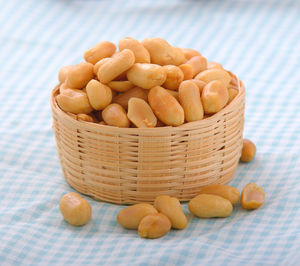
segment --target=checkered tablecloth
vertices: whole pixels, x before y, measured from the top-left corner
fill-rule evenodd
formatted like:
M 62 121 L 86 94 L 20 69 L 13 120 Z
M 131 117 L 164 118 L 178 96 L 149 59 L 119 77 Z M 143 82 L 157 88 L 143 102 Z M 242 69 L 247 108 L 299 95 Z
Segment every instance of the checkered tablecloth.
M 101 1 L 57 0 L 0 0 L 0 265 L 223 265 L 299 265 L 300 257 L 300 36 L 300 1 L 294 0 L 236 0 L 193 1 L 189 0 L 105 0 Z M 231 184 L 241 190 L 248 182 L 255 182 L 263 187 L 266 193 L 266 203 L 256 211 L 244 211 L 238 203 L 229 219 L 198 219 L 188 215 L 189 223 L 186 229 L 181 231 L 173 230 L 163 238 L 155 240 L 141 239 L 136 232 L 123 229 L 116 223 L 116 216 L 121 206 L 98 202 L 86 197 L 93 208 L 93 217 L 86 226 L 78 228 L 70 226 L 63 220 L 58 207 L 59 201 L 62 195 L 73 190 L 63 178 L 56 151 L 49 101 L 50 92 L 57 82 L 57 74 L 60 66 L 81 62 L 83 52 L 101 40 L 110 40 L 116 43 L 126 35 L 141 40 L 146 37 L 163 37 L 173 45 L 197 49 L 210 60 L 219 62 L 239 76 L 246 86 L 246 107 L 244 136 L 253 140 L 257 146 L 257 152 L 254 162 L 240 165 Z M 183 210 L 188 213 L 186 203 Z

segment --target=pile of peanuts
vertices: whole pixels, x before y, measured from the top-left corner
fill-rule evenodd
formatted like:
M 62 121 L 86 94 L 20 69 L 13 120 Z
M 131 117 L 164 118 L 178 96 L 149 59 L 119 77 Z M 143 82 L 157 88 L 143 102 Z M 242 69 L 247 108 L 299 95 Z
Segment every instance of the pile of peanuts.
M 57 104 L 63 111 L 75 114 L 78 120 L 119 127 L 131 127 L 146 128 L 168 126 L 179 126 L 186 122 L 201 120 L 218 112 L 232 101 L 238 93 L 238 83 L 219 63 L 209 62 L 196 50 L 171 46 L 168 42 L 160 38 L 147 38 L 140 42 L 133 38 L 127 37 L 118 42 L 118 52 L 114 43 L 105 41 L 99 43 L 84 53 L 84 58 L 86 62 L 82 62 L 76 65 L 62 67 L 59 73 L 59 93 L 56 97 Z
M 144 238 L 158 238 L 168 233 L 172 228 L 180 230 L 186 228 L 188 220 L 184 212 L 178 199 L 167 195 L 162 195 L 155 198 L 154 206 L 148 203 L 139 203 L 126 207 L 119 211 L 117 218 L 118 223 L 126 229 L 137 229 L 140 236 Z M 197 196 L 188 202 L 188 209 L 194 215 L 200 218 L 227 217 L 231 215 L 234 205 L 239 201 L 240 193 L 238 189 L 232 186 L 215 184 L 216 185 L 209 185 L 201 189 Z M 90 219 L 92 214 L 92 210 L 89 203 L 77 193 L 72 192 L 63 196 L 60 202 L 60 210 L 65 220 L 69 223 L 75 226 L 81 226 L 87 223 Z M 244 209 L 251 210 L 258 208 L 264 203 L 265 193 L 263 189 L 254 183 L 249 183 L 244 188 L 241 195 L 241 205 Z
M 164 195 L 156 197 L 153 207 L 151 204 L 145 203 L 136 204 L 125 208 L 120 211 L 117 216 L 117 220 L 121 226 L 127 229 L 137 229 L 139 235 L 143 238 L 157 238 L 161 237 L 169 232 L 171 228 L 176 229 L 183 229 L 187 226 L 188 220 L 182 209 L 179 201 L 177 198 Z M 239 201 L 240 193 L 238 189 L 234 187 L 226 185 L 214 184 L 216 185 L 209 185 L 201 189 L 197 196 L 190 200 L 188 207 L 189 211 L 195 216 L 201 218 L 208 218 L 227 217 L 231 215 L 234 205 Z M 249 183 L 243 189 L 241 197 L 241 205 L 244 209 L 251 210 L 258 208 L 263 204 L 265 197 L 265 193 L 261 187 L 259 187 L 254 183 Z

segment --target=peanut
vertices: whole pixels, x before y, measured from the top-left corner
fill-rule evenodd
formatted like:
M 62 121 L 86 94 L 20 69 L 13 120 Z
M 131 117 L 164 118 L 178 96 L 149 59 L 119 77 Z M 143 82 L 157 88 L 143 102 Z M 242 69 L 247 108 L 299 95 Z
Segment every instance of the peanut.
M 84 53 L 84 59 L 88 62 L 94 64 L 95 64 L 100 60 L 104 58 L 110 57 L 115 53 L 116 47 L 112 42 L 106 41 L 104 41 L 97 44 L 93 47 L 88 50 Z
M 175 47 L 174 46 L 171 48 L 175 54 L 175 56 L 174 60 L 173 65 L 177 66 L 183 64 L 187 61 L 181 48 Z
M 94 75 L 95 73 L 96 77 L 99 70 L 100 66 L 101 66 L 105 63 L 112 60 L 112 58 L 108 57 L 110 58 L 104 58 L 100 60 L 94 65 L 93 69 Z
M 100 82 L 105 84 L 108 83 L 130 68 L 134 63 L 135 59 L 134 55 L 132 51 L 128 49 L 125 49 L 120 52 L 113 58 L 102 65 L 99 68 L 97 75 Z
M 226 185 L 216 184 L 212 184 L 204 187 L 199 191 L 199 194 L 211 194 L 219 196 L 224 198 L 230 201 L 232 204 L 233 205 L 237 203 L 239 199 L 240 195 L 240 193 L 238 189 L 234 187 Z
M 164 65 L 177 65 L 180 60 L 179 61 L 178 55 L 178 51 L 174 49 L 173 48 L 168 42 L 163 39 L 159 38 L 147 38 L 142 41 L 142 45 L 147 49 L 150 55 L 151 61 L 153 64 Z
M 205 194 L 201 194 L 189 201 L 188 207 L 191 213 L 201 218 L 225 217 L 229 216 L 232 212 L 233 207 L 230 201 L 226 199 L 216 195 Z
M 142 99 L 133 97 L 129 99 L 128 104 L 128 111 L 127 116 L 132 123 L 137 127 L 140 128 L 155 127 L 157 122 L 157 119 L 148 103 Z
M 133 87 L 135 88 L 130 89 L 127 91 L 114 97 L 112 100 L 113 103 L 117 103 L 121 105 L 123 108 L 127 110 L 128 108 L 128 102 L 131 97 L 140 98 L 146 101 L 147 101 L 148 98 L 147 91 L 143 89 L 138 87 Z
M 85 87 L 88 82 L 92 79 L 94 75 L 93 70 L 93 65 L 89 63 L 85 62 L 83 62 L 78 64 L 71 67 L 67 73 L 66 84 L 71 88 L 81 89 Z
M 203 71 L 207 68 L 207 61 L 205 57 L 201 56 L 194 56 L 185 63 L 188 64 L 192 66 L 193 68 L 193 70 L 194 76 Z
M 164 196 L 159 196 L 155 198 L 154 207 L 161 213 L 162 213 L 168 217 L 171 222 L 173 228 L 178 229 L 184 229 L 187 225 L 187 219 L 182 209 L 179 201 L 177 198 L 168 196 L 166 195 L 162 195 Z
M 187 60 L 188 60 L 195 56 L 201 56 L 200 52 L 199 52 L 196 50 L 189 48 L 181 48 L 182 51 L 186 59 Z
M 67 75 L 69 71 L 73 66 L 71 65 L 66 65 L 68 66 L 63 66 L 60 70 L 58 75 L 58 79 L 60 83 L 62 83 L 66 80 L 67 76 Z
M 229 87 L 228 89 L 228 93 L 229 97 L 227 104 L 228 104 L 237 96 L 238 92 L 238 90 L 234 88 Z
M 118 104 L 114 103 L 113 103 L 109 105 L 102 111 L 102 115 L 104 122 L 108 125 L 112 126 L 128 128 L 130 124 L 130 122 L 127 117 L 126 112 L 122 106 Z
M 164 124 L 172 126 L 178 126 L 184 123 L 184 110 L 175 98 L 163 88 L 159 86 L 155 86 L 157 87 L 152 88 L 149 93 L 148 96 L 148 100 L 151 107 L 155 114 Z
M 241 199 L 241 204 L 243 208 L 249 210 L 258 208 L 264 203 L 265 197 L 265 193 L 262 187 L 258 187 L 255 183 L 248 183 L 244 188 L 242 192 Z
M 147 49 L 139 42 L 133 38 L 129 37 L 127 37 L 125 38 L 120 40 L 119 43 L 119 50 L 121 51 L 125 49 L 129 49 L 134 53 L 135 59 L 135 63 L 150 63 L 150 55 Z
M 192 66 L 188 64 L 182 64 L 178 66 L 181 70 L 183 72 L 184 76 L 183 80 L 189 80 L 193 78 L 194 76 L 194 71 Z
M 76 117 L 77 120 L 79 121 L 94 122 L 94 120 L 92 116 L 91 115 L 83 114 L 78 114 Z
M 208 69 L 203 71 L 198 74 L 195 78 L 203 81 L 207 83 L 208 83 L 214 80 L 218 80 L 223 83 L 226 88 L 227 88 L 231 80 L 231 78 L 230 74 L 226 71 L 222 69 L 214 68 L 210 69 Z
M 191 81 L 195 83 L 199 89 L 200 94 L 201 96 L 204 86 L 205 88 L 206 83 L 200 80 L 195 79 L 191 79 Z
M 113 90 L 117 92 L 123 92 L 127 91 L 135 86 L 134 85 L 132 82 L 128 81 L 112 81 L 108 83 L 108 86 Z
M 63 111 L 72 113 L 77 114 L 83 113 L 86 114 L 90 113 L 93 110 L 90 104 L 86 93 L 81 90 L 73 89 L 65 89 L 62 93 L 56 96 L 56 100 L 58 105 Z
M 142 219 L 146 216 L 152 214 L 156 214 L 158 213 L 156 209 L 151 205 L 147 203 L 137 203 L 139 204 L 132 205 L 127 207 L 120 210 L 117 216 L 117 220 L 119 224 L 125 228 L 130 229 L 138 229 L 138 227 Z
M 203 119 L 204 111 L 203 112 L 203 107 L 201 101 L 199 89 L 195 83 L 189 80 L 188 80 L 181 83 L 178 91 L 179 93 L 179 99 L 180 103 L 184 110 L 185 121 L 190 122 L 195 121 Z
M 112 92 L 110 88 L 106 85 L 103 84 L 96 80 L 93 79 L 87 84 L 86 89 L 87 94 L 90 103 L 94 110 L 102 110 L 111 103 L 112 99 Z
M 216 62 L 208 62 L 207 65 L 207 69 L 216 68 L 220 69 L 224 69 L 222 65 Z
M 225 87 L 223 83 L 218 80 L 213 80 L 206 85 L 203 90 L 202 93 L 201 97 L 204 110 L 205 114 L 212 114 L 216 113 L 222 109 L 227 103 L 229 97 L 227 88 Z
M 179 67 L 171 65 L 166 65 L 162 67 L 166 70 L 166 79 L 162 86 L 163 87 L 170 90 L 178 90 L 178 88 L 181 82 L 183 81 L 184 75 L 182 71 Z
M 135 85 L 142 88 L 147 89 L 151 89 L 152 87 L 161 85 L 165 82 L 167 75 L 166 70 L 162 67 L 158 65 L 154 64 L 149 64 L 135 63 L 127 72 L 127 76 L 128 80 L 132 82 Z
M 87 223 L 90 219 L 92 214 L 92 210 L 90 204 L 83 198 L 78 193 L 72 192 L 63 196 L 61 200 L 60 201 L 59 207 L 62 214 L 65 220 L 72 225 L 77 226 L 81 226 Z
M 247 139 L 243 139 L 243 145 L 240 160 L 243 162 L 250 162 L 252 160 L 256 153 L 256 147 L 254 143 L 251 140 Z
M 155 214 L 151 214 L 147 216 L 144 217 L 141 221 L 138 227 L 138 234 L 143 238 L 148 238 L 152 239 L 159 238 L 166 234 L 170 231 L 171 227 L 171 223 L 167 217 L 163 214 L 162 213 L 159 213 Z
M 60 94 L 64 92 L 65 90 L 70 89 L 67 85 L 65 81 L 64 83 L 62 83 L 59 87 L 59 92 Z
M 179 101 L 179 95 L 178 91 L 170 90 L 166 89 L 166 91 L 172 95 L 174 97 L 175 97 L 176 100 Z

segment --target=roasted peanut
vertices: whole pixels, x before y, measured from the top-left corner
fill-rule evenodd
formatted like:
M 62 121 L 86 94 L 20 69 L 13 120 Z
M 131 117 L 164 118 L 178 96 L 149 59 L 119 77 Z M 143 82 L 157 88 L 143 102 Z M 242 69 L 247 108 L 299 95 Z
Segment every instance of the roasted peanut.
M 120 210 L 117 216 L 117 220 L 119 224 L 125 228 L 130 229 L 138 229 L 138 227 L 142 219 L 146 216 L 152 214 L 156 214 L 158 213 L 156 209 L 151 205 L 147 203 L 139 203 L 127 207 Z
M 130 37 L 126 37 L 126 38 L 120 40 L 119 43 L 119 50 L 121 51 L 125 49 L 129 49 L 134 53 L 135 59 L 135 63 L 150 63 L 150 55 L 147 49 L 139 42 L 135 39 Z
M 132 123 L 137 127 L 140 128 L 155 127 L 157 122 L 157 119 L 148 103 L 142 99 L 133 97 L 129 99 L 128 104 L 128 111 L 127 116 Z
M 65 220 L 72 225 L 77 226 L 81 226 L 87 223 L 90 219 L 92 214 L 92 210 L 90 205 L 82 196 L 77 193 L 73 192 L 72 192 L 63 196 L 60 201 L 59 207 L 62 214 Z
M 195 79 L 191 79 L 191 81 L 195 83 L 199 89 L 200 94 L 201 96 L 204 86 L 205 88 L 206 83 L 200 80 Z
M 165 82 L 167 75 L 166 70 L 162 67 L 158 65 L 154 64 L 149 64 L 135 63 L 127 72 L 127 76 L 128 80 L 132 82 L 135 85 L 142 88 L 147 89 L 151 89 L 152 87 L 161 85 Z
M 185 63 L 188 64 L 192 66 L 193 68 L 193 70 L 194 76 L 203 71 L 207 68 L 207 61 L 205 57 L 201 56 L 194 56 Z
M 66 65 L 68 66 L 63 66 L 60 70 L 58 75 L 58 79 L 60 83 L 62 83 L 66 80 L 67 76 L 67 75 L 69 71 L 73 66 L 71 65 Z
M 196 50 L 189 48 L 181 48 L 182 51 L 186 59 L 187 60 L 188 60 L 195 56 L 201 56 L 201 53 Z
M 184 229 L 187 225 L 187 219 L 183 211 L 179 201 L 177 198 L 168 196 L 166 195 L 162 195 L 164 196 L 159 196 L 155 198 L 154 207 L 161 213 L 162 213 L 168 217 L 171 222 L 173 228 L 178 229 Z
M 62 93 L 56 96 L 56 100 L 58 105 L 62 110 L 66 112 L 70 112 L 76 114 L 81 114 L 79 113 L 87 114 L 91 112 L 93 110 L 90 104 L 86 93 L 81 90 L 73 89 L 65 89 Z
M 109 105 L 102 111 L 102 116 L 105 123 L 111 126 L 122 127 L 126 128 L 129 127 L 130 123 L 130 122 L 126 114 L 126 112 L 122 106 L 118 104 L 114 103 L 113 103 Z
M 65 81 L 64 83 L 62 83 L 59 87 L 59 92 L 60 94 L 64 92 L 64 90 L 70 89 L 67 85 Z
M 184 75 L 182 71 L 179 67 L 172 65 L 167 65 L 162 67 L 166 70 L 166 79 L 164 83 L 161 85 L 165 88 L 171 90 L 178 90 L 178 88 L 181 82 L 183 81 Z
M 159 86 L 155 86 L 157 87 L 152 88 L 149 93 L 148 96 L 148 100 L 151 107 L 157 117 L 165 124 L 171 126 L 178 126 L 184 123 L 184 110 L 175 98 L 163 88 Z
M 177 50 L 173 49 L 173 48 L 168 42 L 163 39 L 159 38 L 147 38 L 142 41 L 142 45 L 147 49 L 150 55 L 151 61 L 151 63 L 161 65 L 174 65 L 178 64 L 179 60 L 178 59 Z
M 190 122 L 195 121 L 203 119 L 204 111 L 203 112 L 203 107 L 201 101 L 199 89 L 195 83 L 192 81 L 188 80 L 181 83 L 178 90 L 179 94 L 179 101 L 184 111 L 185 121 Z
M 83 114 L 78 114 L 76 117 L 77 120 L 82 121 L 90 122 L 94 122 L 94 120 L 92 116 L 91 115 Z
M 175 54 L 175 56 L 173 64 L 174 65 L 178 66 L 179 65 L 183 64 L 188 60 L 185 57 L 185 56 L 181 48 L 175 47 L 174 46 L 171 48 Z
M 227 104 L 228 104 L 237 96 L 238 92 L 238 90 L 234 88 L 229 87 L 228 89 L 228 93 L 229 97 Z
M 205 114 L 212 114 L 216 113 L 222 109 L 227 103 L 229 98 L 228 91 L 224 84 L 218 80 L 213 80 L 206 85 L 203 90 L 202 93 L 201 97 L 204 110 Z
M 112 60 L 112 58 L 108 57 L 110 58 L 104 58 L 100 60 L 94 65 L 93 70 L 94 74 L 97 76 L 98 71 L 100 67 L 101 66 L 105 63 Z
M 183 72 L 184 76 L 183 80 L 189 80 L 193 78 L 194 76 L 194 71 L 192 66 L 188 64 L 182 64 L 178 66 L 181 70 Z
M 258 208 L 264 203 L 265 197 L 265 193 L 261 186 L 260 188 L 255 184 L 257 183 L 248 183 L 244 188 L 242 192 L 241 199 L 241 204 L 243 208 L 249 210 Z
M 170 90 L 166 89 L 166 91 L 172 95 L 174 97 L 175 97 L 176 100 L 179 101 L 179 95 L 178 91 Z
M 104 41 L 97 44 L 93 47 L 88 50 L 84 53 L 84 59 L 88 62 L 94 64 L 95 64 L 100 60 L 104 58 L 110 57 L 115 53 L 116 47 L 112 42 L 106 41 Z
M 188 207 L 191 213 L 201 218 L 225 217 L 229 216 L 232 212 L 233 207 L 230 201 L 222 197 L 216 195 L 206 194 L 201 194 L 189 201 Z
M 207 83 L 212 82 L 210 81 L 218 80 L 223 83 L 226 88 L 227 88 L 231 80 L 231 78 L 230 74 L 226 71 L 222 69 L 214 68 L 210 69 L 208 69 L 203 71 L 198 74 L 195 78 L 203 81 Z
M 90 103 L 94 110 L 102 110 L 111 103 L 112 99 L 112 92 L 110 88 L 106 85 L 103 84 L 96 80 L 93 79 L 87 84 L 86 89 L 87 94 Z
M 128 49 L 125 49 L 120 52 L 113 58 L 102 65 L 99 68 L 97 75 L 100 82 L 105 84 L 110 82 L 111 81 L 130 68 L 134 63 L 135 59 L 134 55 L 132 51 Z
M 216 68 L 220 69 L 224 69 L 222 65 L 216 62 L 207 62 L 207 69 Z
M 108 86 L 112 89 L 117 92 L 123 92 L 127 91 L 135 86 L 134 85 L 132 82 L 128 81 L 112 81 L 108 83 Z
M 146 101 L 147 101 L 148 97 L 147 91 L 143 89 L 138 87 L 133 87 L 135 88 L 130 89 L 127 91 L 114 97 L 112 100 L 113 103 L 117 103 L 121 105 L 123 108 L 127 110 L 128 108 L 128 103 L 129 99 L 133 97 L 142 99 Z
M 250 162 L 252 160 L 256 153 L 256 147 L 254 143 L 251 140 L 247 139 L 243 139 L 243 145 L 240 160 L 243 162 Z
M 208 185 L 200 189 L 199 194 L 211 194 L 219 196 L 224 198 L 230 201 L 232 204 L 233 205 L 237 203 L 239 199 L 240 195 L 240 193 L 238 189 L 234 187 L 226 185 L 216 184 L 211 184 L 213 185 Z
M 67 73 L 66 84 L 71 88 L 81 89 L 85 87 L 88 82 L 92 79 L 94 75 L 93 70 L 93 65 L 89 63 L 85 62 L 83 62 L 73 66 L 69 69 Z
M 165 215 L 161 213 L 156 213 L 158 214 L 151 214 L 144 217 L 141 221 L 138 227 L 138 234 L 143 238 L 148 238 L 153 239 L 161 237 L 169 232 L 171 228 L 171 223 L 170 221 Z

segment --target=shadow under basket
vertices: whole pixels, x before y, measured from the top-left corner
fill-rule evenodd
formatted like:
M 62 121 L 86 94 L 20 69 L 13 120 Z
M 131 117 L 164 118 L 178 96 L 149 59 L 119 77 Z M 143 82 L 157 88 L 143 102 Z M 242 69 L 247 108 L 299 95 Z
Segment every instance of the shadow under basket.
M 119 204 L 132 204 L 142 202 L 153 202 L 157 195 L 168 195 L 176 197 L 181 201 L 187 201 L 194 197 L 203 186 L 210 184 L 223 184 L 229 182 L 233 177 L 240 158 L 242 146 L 244 117 L 245 90 L 241 81 L 233 75 L 237 81 L 238 94 L 230 104 L 216 114 L 203 120 L 187 123 L 177 127 L 163 127 L 142 129 L 138 128 L 121 128 L 76 120 L 73 116 L 62 111 L 55 102 L 55 97 L 58 93 L 58 85 L 53 91 L 51 97 L 51 104 L 53 116 L 53 129 L 55 133 L 58 154 L 64 177 L 75 190 L 102 201 Z

